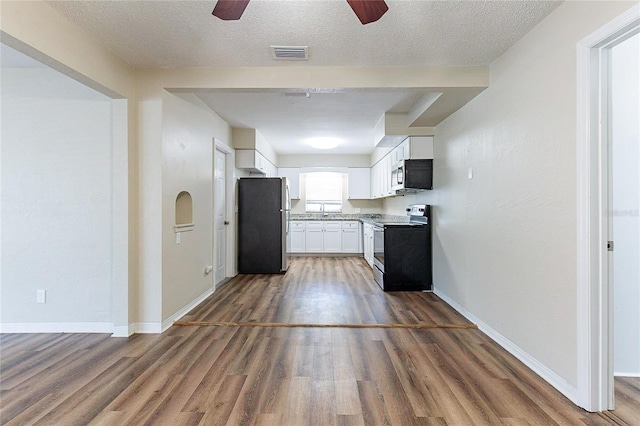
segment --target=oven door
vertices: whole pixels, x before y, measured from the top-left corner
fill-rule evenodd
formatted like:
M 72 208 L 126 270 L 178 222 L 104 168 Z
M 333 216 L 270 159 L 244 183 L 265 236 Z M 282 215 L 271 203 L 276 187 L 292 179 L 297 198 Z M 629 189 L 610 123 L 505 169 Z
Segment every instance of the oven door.
M 373 230 L 374 236 L 374 255 L 373 257 L 374 267 L 378 268 L 383 274 L 384 272 L 384 228 L 380 227 L 374 226 Z

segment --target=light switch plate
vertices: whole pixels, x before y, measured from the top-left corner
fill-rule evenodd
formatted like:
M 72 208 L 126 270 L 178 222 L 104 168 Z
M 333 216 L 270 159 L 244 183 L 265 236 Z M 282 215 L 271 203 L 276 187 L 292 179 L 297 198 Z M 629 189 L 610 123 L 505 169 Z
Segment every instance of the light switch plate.
M 46 303 L 46 290 L 37 290 L 37 298 L 36 302 L 40 304 L 42 304 Z
M 176 234 L 176 244 L 180 244 L 181 242 L 181 234 L 182 233 L 178 232 Z
M 469 167 L 468 170 L 468 178 L 469 180 L 473 179 L 473 171 L 472 167 Z

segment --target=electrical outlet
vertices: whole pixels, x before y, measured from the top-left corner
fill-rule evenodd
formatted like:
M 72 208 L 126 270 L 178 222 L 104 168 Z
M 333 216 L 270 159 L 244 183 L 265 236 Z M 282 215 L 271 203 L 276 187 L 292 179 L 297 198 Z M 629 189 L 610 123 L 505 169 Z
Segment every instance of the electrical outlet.
M 355 213 L 361 213 L 361 209 L 359 208 L 355 208 Z
M 37 290 L 37 298 L 36 303 L 42 304 L 46 303 L 46 290 Z

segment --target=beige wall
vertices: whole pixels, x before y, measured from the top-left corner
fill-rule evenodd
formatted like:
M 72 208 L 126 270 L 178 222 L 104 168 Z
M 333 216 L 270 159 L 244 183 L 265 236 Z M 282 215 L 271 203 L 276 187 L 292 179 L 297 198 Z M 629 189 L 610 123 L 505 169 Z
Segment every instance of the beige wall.
M 413 198 L 434 205 L 434 275 L 435 287 L 503 336 L 539 364 L 547 379 L 571 397 L 577 384 L 576 279 L 576 43 L 633 5 L 629 2 L 565 2 L 491 65 L 491 87 L 436 128 L 434 191 L 418 195 Z M 385 201 L 385 212 L 397 212 L 399 200 Z M 468 167 L 473 167 L 473 180 L 467 180 Z
M 213 289 L 213 273 L 205 276 L 204 271 L 207 266 L 213 264 L 213 211 L 213 159 L 214 139 L 228 132 L 228 125 L 209 109 L 201 106 L 195 97 L 190 100 L 188 95 L 181 98 L 165 91 L 162 98 L 162 141 L 163 159 L 162 182 L 162 317 L 163 321 L 190 304 L 195 299 Z M 193 230 L 180 233 L 181 243 L 177 244 L 174 230 L 175 218 L 175 199 L 182 190 L 190 193 L 193 201 Z

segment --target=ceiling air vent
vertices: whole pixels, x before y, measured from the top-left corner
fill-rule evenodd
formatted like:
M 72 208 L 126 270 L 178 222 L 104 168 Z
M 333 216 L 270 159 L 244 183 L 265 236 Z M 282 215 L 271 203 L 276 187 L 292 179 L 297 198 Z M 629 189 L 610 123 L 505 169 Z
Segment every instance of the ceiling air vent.
M 270 46 L 274 60 L 308 60 L 308 46 Z

